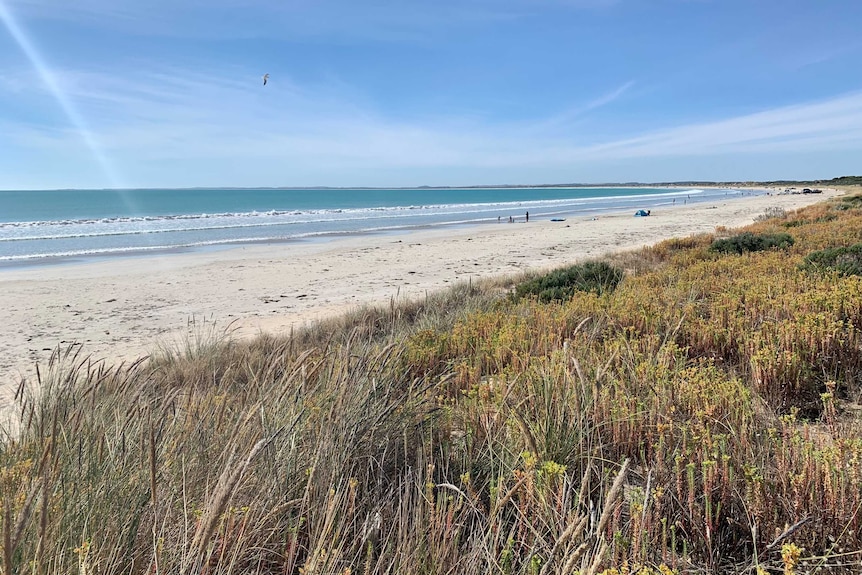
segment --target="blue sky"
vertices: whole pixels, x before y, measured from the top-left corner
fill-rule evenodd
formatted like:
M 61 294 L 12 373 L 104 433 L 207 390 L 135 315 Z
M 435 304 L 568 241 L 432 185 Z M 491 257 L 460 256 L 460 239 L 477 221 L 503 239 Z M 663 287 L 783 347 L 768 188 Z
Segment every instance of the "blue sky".
M 0 189 L 219 186 L 394 186 L 633 181 L 806 179 L 862 174 L 862 0 L 261 0 L 0 0 Z

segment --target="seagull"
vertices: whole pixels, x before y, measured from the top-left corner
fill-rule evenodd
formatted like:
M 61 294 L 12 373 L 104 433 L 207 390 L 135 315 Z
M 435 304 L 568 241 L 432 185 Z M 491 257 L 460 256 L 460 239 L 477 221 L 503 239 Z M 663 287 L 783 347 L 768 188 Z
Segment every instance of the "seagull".
M 269 77 L 269 73 L 265 73 L 263 77 L 263 85 L 265 86 L 267 83 Z

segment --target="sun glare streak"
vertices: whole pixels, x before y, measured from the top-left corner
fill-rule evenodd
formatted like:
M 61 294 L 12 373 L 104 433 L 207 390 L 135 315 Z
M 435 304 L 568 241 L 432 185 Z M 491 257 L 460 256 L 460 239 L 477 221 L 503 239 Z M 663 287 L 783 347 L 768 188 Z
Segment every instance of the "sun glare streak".
M 0 20 L 33 67 L 60 107 L 70 123 L 76 130 L 101 170 L 111 188 L 123 188 L 121 180 L 103 151 L 99 143 L 88 127 L 85 120 L 69 97 L 65 94 L 52 71 L 21 25 L 17 22 L 9 8 L 0 0 Z M 124 200 L 132 208 L 131 202 L 124 196 Z

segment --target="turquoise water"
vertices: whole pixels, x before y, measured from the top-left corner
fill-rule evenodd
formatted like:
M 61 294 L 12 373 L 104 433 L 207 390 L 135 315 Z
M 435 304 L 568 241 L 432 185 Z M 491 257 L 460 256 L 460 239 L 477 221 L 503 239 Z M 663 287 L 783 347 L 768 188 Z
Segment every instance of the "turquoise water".
M 505 222 L 511 217 L 523 220 L 528 210 L 531 220 L 583 217 L 645 209 L 654 210 L 677 203 L 705 202 L 741 193 L 733 190 L 614 188 L 469 188 L 465 189 L 199 189 L 0 191 L 0 263 L 6 265 L 41 263 L 162 251 L 188 250 L 256 242 L 313 241 L 346 234 L 390 232 L 432 227 L 476 225 Z

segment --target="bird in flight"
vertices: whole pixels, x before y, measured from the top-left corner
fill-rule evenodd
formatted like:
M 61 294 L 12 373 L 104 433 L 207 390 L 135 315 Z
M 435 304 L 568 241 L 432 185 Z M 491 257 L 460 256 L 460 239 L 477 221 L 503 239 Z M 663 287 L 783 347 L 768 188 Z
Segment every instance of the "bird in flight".
M 263 77 L 263 85 L 265 86 L 267 83 L 269 77 L 269 73 L 265 73 Z

